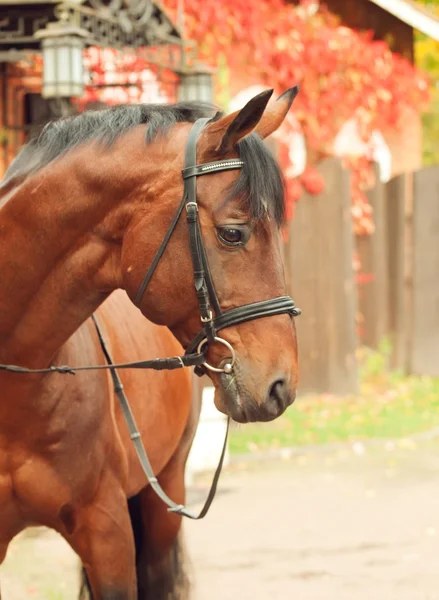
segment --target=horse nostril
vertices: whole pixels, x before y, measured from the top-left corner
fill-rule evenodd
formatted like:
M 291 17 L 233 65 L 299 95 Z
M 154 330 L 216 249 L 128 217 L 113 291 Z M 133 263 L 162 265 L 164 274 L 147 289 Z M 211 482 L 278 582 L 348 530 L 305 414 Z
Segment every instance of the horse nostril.
M 285 379 L 280 378 L 274 381 L 270 387 L 268 396 L 270 401 L 277 403 L 279 409 L 284 410 L 292 402 L 292 398 L 289 391 L 287 383 Z

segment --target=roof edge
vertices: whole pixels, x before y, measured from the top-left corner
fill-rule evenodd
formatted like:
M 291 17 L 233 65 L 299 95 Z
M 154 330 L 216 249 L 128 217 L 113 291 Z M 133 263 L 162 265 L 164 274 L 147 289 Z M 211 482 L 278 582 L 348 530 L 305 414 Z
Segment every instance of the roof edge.
M 439 42 L 439 18 L 434 15 L 423 7 L 411 0 L 369 0 L 373 3 L 402 21 Z

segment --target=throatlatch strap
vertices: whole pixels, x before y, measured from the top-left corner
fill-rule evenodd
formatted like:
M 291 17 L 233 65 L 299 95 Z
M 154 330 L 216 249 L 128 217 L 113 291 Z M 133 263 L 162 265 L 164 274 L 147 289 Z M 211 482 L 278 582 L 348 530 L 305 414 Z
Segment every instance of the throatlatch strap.
M 175 215 L 155 256 L 136 295 L 135 302 L 136 306 L 139 306 L 142 300 L 148 285 L 154 273 L 159 262 L 163 255 L 169 241 L 175 229 L 183 209 L 186 203 L 186 199 L 184 195 Z
M 212 481 L 211 487 L 204 505 L 198 515 L 196 515 L 187 510 L 185 506 L 180 504 L 176 504 L 163 490 L 154 474 L 151 464 L 148 457 L 132 411 L 128 400 L 124 391 L 123 385 L 113 362 L 109 351 L 107 347 L 101 330 L 94 314 L 93 319 L 104 355 L 110 368 L 110 370 L 115 392 L 117 397 L 140 463 L 143 471 L 149 483 L 156 494 L 168 507 L 168 511 L 177 513 L 193 520 L 200 520 L 206 515 L 214 499 L 225 456 L 229 429 L 230 419 L 227 419 L 227 424 L 224 442 L 219 462 Z

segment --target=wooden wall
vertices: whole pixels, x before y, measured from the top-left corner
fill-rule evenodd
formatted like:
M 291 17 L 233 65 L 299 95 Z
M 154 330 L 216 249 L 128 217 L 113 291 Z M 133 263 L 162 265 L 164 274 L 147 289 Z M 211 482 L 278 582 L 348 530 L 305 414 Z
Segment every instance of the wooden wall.
M 353 265 L 353 253 L 354 247 L 350 192 L 350 173 L 342 169 L 339 159 L 328 159 L 319 166 L 326 183 L 325 191 L 319 196 L 304 196 L 299 202 L 289 230 L 289 240 L 286 250 L 286 261 L 292 296 L 304 313 L 296 320 L 299 345 L 299 389 L 303 392 L 326 392 L 344 394 L 357 391 L 358 385 L 355 352 L 357 345 L 355 321 L 357 306 Z
M 349 174 L 343 170 L 337 159 L 324 161 L 320 167 L 326 182 L 326 190 L 319 196 L 304 197 L 298 203 L 295 217 L 289 228 L 290 236 L 286 249 L 287 275 L 293 297 L 304 313 L 297 320 L 300 367 L 300 390 L 345 394 L 355 391 L 358 385 L 354 351 L 360 343 L 377 350 L 384 338 L 390 339 L 392 348 L 391 366 L 418 375 L 439 376 L 439 165 L 396 177 L 385 185 L 378 180 L 374 189 L 367 194 L 374 209 L 375 231 L 371 236 L 358 238 L 353 243 L 350 210 Z M 356 277 L 352 267 L 355 246 L 361 259 L 361 272 Z

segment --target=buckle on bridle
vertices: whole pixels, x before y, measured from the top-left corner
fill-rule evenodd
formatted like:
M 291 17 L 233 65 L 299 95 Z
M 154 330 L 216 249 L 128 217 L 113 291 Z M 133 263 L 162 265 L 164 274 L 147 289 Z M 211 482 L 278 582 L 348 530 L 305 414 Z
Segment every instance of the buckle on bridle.
M 213 314 L 211 310 L 208 311 L 208 316 L 205 317 L 201 315 L 200 318 L 201 322 L 206 323 L 211 322 L 213 318 Z
M 179 361 L 181 368 L 184 368 L 185 366 L 185 365 L 181 356 L 175 356 L 174 358 Z
M 189 212 L 188 210 L 190 206 L 191 208 L 194 207 L 197 213 L 198 211 L 198 206 L 197 202 L 191 201 L 186 203 L 186 211 Z

